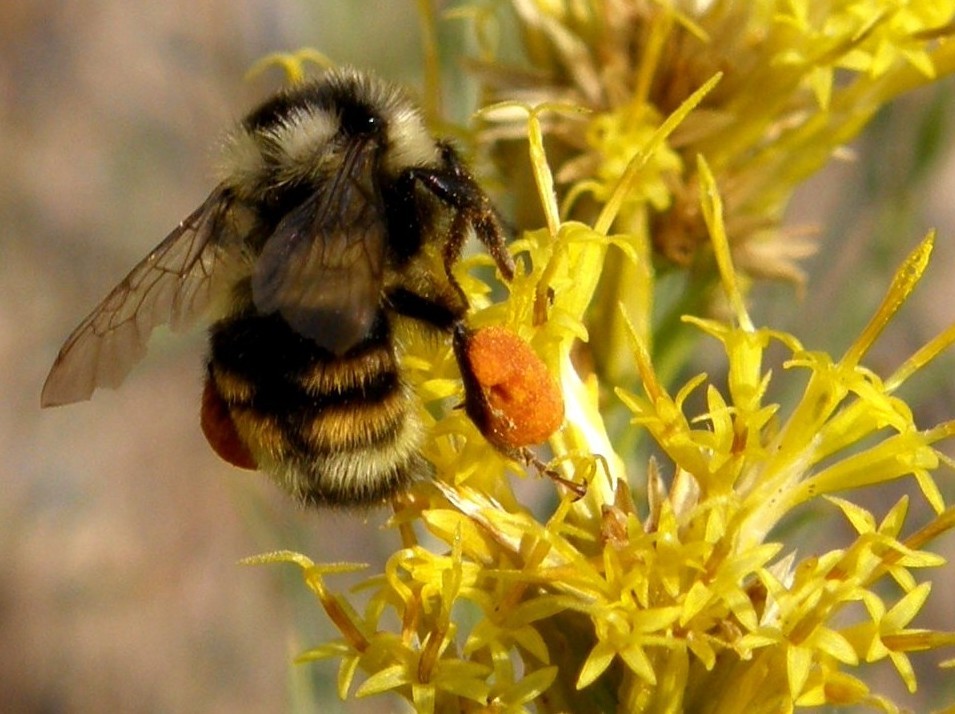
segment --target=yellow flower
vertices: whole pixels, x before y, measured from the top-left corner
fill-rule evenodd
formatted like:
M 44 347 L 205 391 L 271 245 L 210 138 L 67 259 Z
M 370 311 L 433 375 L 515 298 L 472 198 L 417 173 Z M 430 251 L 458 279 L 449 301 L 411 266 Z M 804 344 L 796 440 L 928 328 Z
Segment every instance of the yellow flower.
M 682 266 L 689 274 L 682 299 L 666 323 L 655 329 L 653 349 L 666 380 L 678 366 L 668 362 L 679 358 L 677 320 L 684 311 L 701 312 L 712 299 L 717 276 L 700 207 L 701 183 L 695 156 L 704 154 L 724 195 L 726 223 L 734 262 L 744 277 L 784 279 L 802 286 L 805 278 L 798 261 L 815 251 L 806 231 L 780 225 L 794 189 L 844 149 L 880 107 L 899 94 L 955 70 L 955 46 L 950 41 L 955 4 L 933 0 L 856 0 L 847 2 L 774 0 L 567 2 L 515 0 L 511 4 L 529 66 L 518 70 L 503 58 L 511 48 L 484 43 L 480 75 L 488 101 L 563 102 L 587 109 L 588 114 L 554 115 L 547 122 L 548 147 L 566 217 L 591 222 L 619 181 L 630 159 L 647 150 L 649 139 L 665 118 L 710 78 L 721 74 L 720 82 L 651 156 L 631 181 L 613 227 L 637 246 L 648 246 L 639 265 L 613 260 L 604 272 L 588 325 L 605 336 L 591 346 L 599 375 L 622 384 L 628 373 L 624 356 L 625 334 L 616 305 L 622 301 L 643 338 L 649 342 L 650 290 L 639 289 L 651 264 L 662 270 Z M 481 141 L 513 191 L 527 174 L 525 154 L 513 148 L 523 139 L 521 125 L 512 112 L 487 113 Z M 517 218 L 523 228 L 537 225 L 540 215 L 518 202 Z
M 685 264 L 707 240 L 699 209 L 699 185 L 694 156 L 704 153 L 727 197 L 727 223 L 738 265 L 747 271 L 799 279 L 792 253 L 779 244 L 754 256 L 746 242 L 780 241 L 778 222 L 794 187 L 829 160 L 835 151 L 859 131 L 875 110 L 899 93 L 955 69 L 955 55 L 947 38 L 955 8 L 950 2 L 862 0 L 851 2 L 756 0 L 749 2 L 643 2 L 573 3 L 515 0 L 512 4 L 534 80 L 494 59 L 498 48 L 484 47 L 486 87 L 493 100 L 564 101 L 592 110 L 588 117 L 554 117 L 549 130 L 561 163 L 559 174 L 572 197 L 585 190 L 602 205 L 631 157 L 645 146 L 652 131 L 709 77 L 722 73 L 722 82 L 661 149 L 629 191 L 632 207 L 617 218 L 630 231 L 650 232 L 655 246 L 667 257 Z M 487 129 L 493 141 L 509 135 L 497 122 Z
M 560 383 L 566 418 L 548 445 L 558 502 L 544 517 L 529 509 L 511 486 L 526 471 L 491 446 L 461 410 L 446 409 L 463 395 L 450 345 L 409 337 L 406 371 L 430 407 L 431 436 L 424 450 L 436 473 L 395 500 L 391 523 L 399 543 L 382 571 L 360 585 L 364 611 L 325 581 L 351 565 L 317 565 L 304 555 L 282 552 L 254 560 L 295 562 L 342 638 L 304 653 L 302 659 L 340 659 L 339 695 L 397 694 L 422 712 L 494 711 L 777 712 L 829 704 L 898 710 L 864 680 L 861 665 L 888 659 L 911 691 L 917 684 L 910 658 L 913 652 L 955 645 L 955 634 L 910 626 L 931 593 L 922 569 L 943 566 L 943 558 L 926 549 L 932 539 L 955 527 L 955 510 L 945 505 L 934 472 L 947 462 L 935 445 L 955 433 L 955 421 L 921 428 L 896 390 L 955 340 L 953 325 L 884 379 L 863 365 L 869 349 L 907 300 L 927 267 L 935 236 L 929 235 L 903 263 L 872 318 L 840 359 L 807 349 L 795 335 L 754 324 L 745 305 L 746 273 L 799 274 L 784 248 L 769 254 L 755 243 L 779 244 L 781 211 L 794 186 L 824 162 L 888 98 L 953 66 L 952 46 L 940 40 L 955 8 L 926 2 L 663 2 L 553 3 L 513 0 L 535 81 L 518 86 L 518 74 L 494 64 L 486 69 L 501 102 L 482 111 L 483 139 L 506 169 L 524 152 L 530 192 L 516 178 L 512 190 L 524 210 L 533 199 L 539 217 L 510 245 L 519 271 L 498 298 L 474 268 L 489 261 L 480 255 L 462 263 L 456 276 L 472 302 L 472 327 L 503 326 L 529 343 Z M 700 373 L 673 390 L 654 344 L 660 329 L 649 316 L 658 281 L 651 267 L 652 245 L 668 254 L 678 243 L 684 260 L 706 262 L 727 308 L 722 320 L 686 313 L 683 323 L 723 347 L 728 369 L 725 382 Z M 936 515 L 903 538 L 908 497 L 879 517 L 849 500 L 852 491 L 911 477 Z M 811 509 L 813 517 L 846 521 L 857 535 L 803 555 L 788 525 Z M 589 354 L 620 347 L 612 369 L 592 370 Z M 638 463 L 627 446 L 640 438 L 651 441 L 657 456 Z M 791 407 L 774 400 L 781 383 L 799 392 Z M 766 367 L 769 350 L 787 353 L 778 375 Z M 612 425 L 616 404 L 628 414 L 628 425 Z M 634 505 L 633 492 L 646 493 L 646 505 Z M 579 499 L 568 483 L 587 486 Z M 627 274 L 628 295 L 617 292 Z

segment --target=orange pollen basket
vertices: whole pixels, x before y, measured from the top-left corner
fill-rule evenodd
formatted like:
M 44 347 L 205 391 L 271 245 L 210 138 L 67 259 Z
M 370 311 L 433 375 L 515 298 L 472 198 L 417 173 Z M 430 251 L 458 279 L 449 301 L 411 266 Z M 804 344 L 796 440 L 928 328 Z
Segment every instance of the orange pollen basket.
M 485 393 L 492 410 L 489 424 L 494 437 L 502 445 L 509 448 L 519 448 L 544 442 L 561 425 L 564 415 L 564 404 L 559 386 L 543 362 L 527 343 L 516 334 L 502 327 L 493 326 L 478 330 L 472 335 L 467 348 L 469 362 L 475 376 Z

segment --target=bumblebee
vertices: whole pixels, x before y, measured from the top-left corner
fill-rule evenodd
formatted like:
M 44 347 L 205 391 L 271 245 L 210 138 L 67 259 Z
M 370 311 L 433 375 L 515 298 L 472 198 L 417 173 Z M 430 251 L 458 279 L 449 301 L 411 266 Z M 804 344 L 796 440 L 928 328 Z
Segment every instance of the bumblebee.
M 369 506 L 398 491 L 428 470 L 419 449 L 423 436 L 420 399 L 403 376 L 395 333 L 404 320 L 466 341 L 467 299 L 451 273 L 470 234 L 485 245 L 505 280 L 514 270 L 494 208 L 451 145 L 430 135 L 418 108 L 401 89 L 354 69 L 340 69 L 276 94 L 246 116 L 226 138 L 220 181 L 209 197 L 139 264 L 71 334 L 57 356 L 41 393 L 43 407 L 87 400 L 98 387 L 116 387 L 144 353 L 151 330 L 162 323 L 180 331 L 199 321 L 211 325 L 201 421 L 210 445 L 229 463 L 266 472 L 305 505 Z M 467 394 L 468 413 L 480 415 L 487 402 L 481 394 Z M 444 271 L 435 269 L 434 255 L 440 256 Z

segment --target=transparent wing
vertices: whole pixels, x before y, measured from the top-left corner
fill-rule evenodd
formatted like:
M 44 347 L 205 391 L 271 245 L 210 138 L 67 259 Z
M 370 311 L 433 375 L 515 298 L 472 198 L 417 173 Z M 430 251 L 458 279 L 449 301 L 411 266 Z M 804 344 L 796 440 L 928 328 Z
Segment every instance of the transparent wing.
M 387 226 L 380 196 L 365 179 L 371 175 L 356 163 L 341 172 L 332 184 L 314 195 L 284 217 L 266 243 L 253 269 L 252 294 L 256 309 L 263 314 L 278 312 L 295 331 L 339 356 L 369 335 L 380 309 Z
M 144 356 L 149 335 L 155 327 L 168 323 L 175 330 L 185 329 L 206 312 L 225 272 L 222 263 L 229 251 L 227 243 L 242 241 L 232 201 L 220 187 L 127 275 L 73 332 L 60 350 L 43 387 L 41 398 L 41 406 L 55 406 L 88 399 L 97 387 L 117 387 L 136 363 Z

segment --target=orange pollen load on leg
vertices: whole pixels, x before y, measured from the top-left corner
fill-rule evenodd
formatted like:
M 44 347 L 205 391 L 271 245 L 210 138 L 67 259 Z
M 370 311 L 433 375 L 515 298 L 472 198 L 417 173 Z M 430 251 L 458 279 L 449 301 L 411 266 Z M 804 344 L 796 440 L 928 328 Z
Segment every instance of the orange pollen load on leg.
M 209 444 L 219 457 L 238 468 L 257 470 L 257 464 L 250 450 L 238 434 L 227 405 L 218 392 L 210 377 L 207 377 L 203 392 L 201 410 L 201 428 Z
M 467 345 L 468 361 L 475 377 L 484 391 L 491 410 L 489 425 L 496 439 L 506 447 L 517 448 L 542 443 L 558 429 L 564 418 L 563 398 L 558 384 L 545 365 L 528 343 L 506 328 L 493 326 L 478 330 L 471 337 Z

